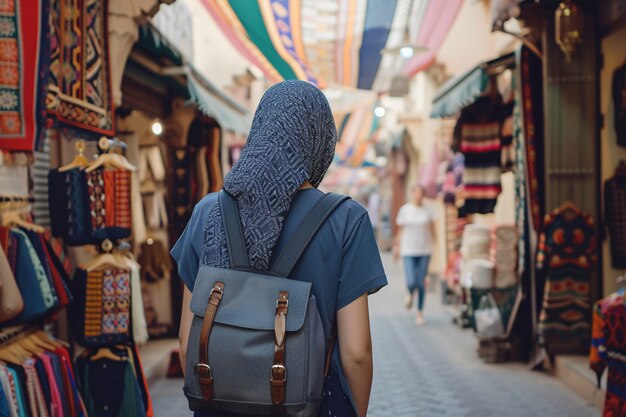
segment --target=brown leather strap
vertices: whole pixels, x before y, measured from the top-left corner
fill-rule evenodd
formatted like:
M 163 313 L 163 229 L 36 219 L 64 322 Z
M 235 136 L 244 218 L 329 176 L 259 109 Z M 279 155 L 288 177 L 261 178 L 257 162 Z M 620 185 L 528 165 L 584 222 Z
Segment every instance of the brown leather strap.
M 336 325 L 334 325 L 332 330 L 331 335 L 329 342 L 326 356 L 326 360 L 324 370 L 324 378 L 326 378 L 329 374 L 332 361 L 332 357 L 335 344 L 338 336 L 337 331 Z
M 208 348 L 210 335 L 215 316 L 223 295 L 224 287 L 224 282 L 216 282 L 211 292 L 205 312 L 200 336 L 199 357 L 199 363 L 195 366 L 197 378 L 203 398 L 205 401 L 213 401 L 213 380 L 212 371 L 208 362 Z
M 286 332 L 286 317 L 288 309 L 288 300 L 289 294 L 285 291 L 280 291 L 276 306 L 275 329 L 275 346 L 274 361 L 271 370 L 271 376 L 270 380 L 271 388 L 271 395 L 274 406 L 282 406 L 285 402 L 285 392 L 287 376 L 287 371 L 285 367 L 285 354 Z

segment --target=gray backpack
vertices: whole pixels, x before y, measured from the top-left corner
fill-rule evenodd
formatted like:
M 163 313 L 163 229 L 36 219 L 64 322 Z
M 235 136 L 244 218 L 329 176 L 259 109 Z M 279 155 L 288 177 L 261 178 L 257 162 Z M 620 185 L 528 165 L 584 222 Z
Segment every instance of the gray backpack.
M 194 314 L 188 344 L 184 391 L 192 411 L 211 410 L 227 413 L 261 416 L 277 415 L 307 417 L 316 415 L 322 402 L 324 378 L 328 372 L 334 337 L 326 344 L 321 320 L 311 288 L 311 283 L 288 279 L 289 274 L 317 231 L 334 210 L 349 197 L 330 193 L 321 198 L 304 219 L 277 258 L 270 272 L 261 272 L 250 269 L 236 199 L 222 190 L 219 196 L 229 256 L 232 269 L 224 269 L 203 265 L 199 269 L 190 305 Z

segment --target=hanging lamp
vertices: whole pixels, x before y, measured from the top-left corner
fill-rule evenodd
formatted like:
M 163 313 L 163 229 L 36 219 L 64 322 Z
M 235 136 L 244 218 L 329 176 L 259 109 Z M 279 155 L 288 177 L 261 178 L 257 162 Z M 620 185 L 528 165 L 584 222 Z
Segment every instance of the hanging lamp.
M 565 0 L 560 3 L 555 12 L 555 36 L 556 42 L 565 55 L 568 63 L 570 63 L 573 55 L 578 45 L 582 43 L 584 28 L 584 16 L 581 7 L 573 0 Z

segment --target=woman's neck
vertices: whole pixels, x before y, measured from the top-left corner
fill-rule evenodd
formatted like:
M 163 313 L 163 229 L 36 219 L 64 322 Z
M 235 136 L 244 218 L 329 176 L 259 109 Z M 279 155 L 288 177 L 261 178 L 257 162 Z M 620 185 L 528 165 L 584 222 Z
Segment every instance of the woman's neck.
M 300 189 L 303 189 L 314 188 L 310 182 L 309 181 L 306 181 L 301 185 Z

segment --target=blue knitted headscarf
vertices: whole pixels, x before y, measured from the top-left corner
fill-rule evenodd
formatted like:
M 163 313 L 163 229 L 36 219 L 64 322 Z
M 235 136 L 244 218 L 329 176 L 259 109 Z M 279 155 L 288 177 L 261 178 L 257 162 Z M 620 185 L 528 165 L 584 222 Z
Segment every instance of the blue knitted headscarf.
M 246 145 L 239 160 L 225 178 L 224 189 L 234 196 L 238 202 L 243 230 L 251 267 L 261 271 L 268 270 L 273 248 L 277 241 L 292 199 L 302 184 L 308 180 L 315 188 L 320 184 L 334 156 L 337 134 L 330 106 L 322 92 L 316 87 L 306 82 L 293 80 L 279 83 L 271 87 L 263 96 L 256 111 Z M 230 264 L 218 201 L 210 210 L 204 233 L 204 239 L 201 257 L 201 264 L 229 269 Z

